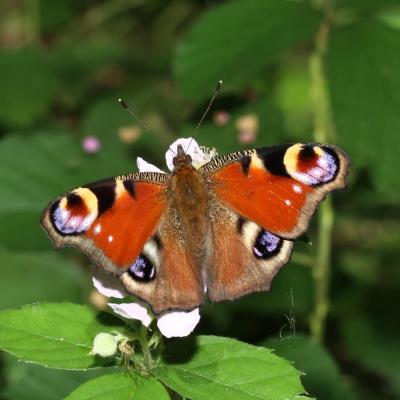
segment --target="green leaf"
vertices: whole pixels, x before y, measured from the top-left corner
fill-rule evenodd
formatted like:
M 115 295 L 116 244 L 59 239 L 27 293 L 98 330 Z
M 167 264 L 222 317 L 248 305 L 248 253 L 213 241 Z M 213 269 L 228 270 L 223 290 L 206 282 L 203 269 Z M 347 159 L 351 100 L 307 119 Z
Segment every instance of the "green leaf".
M 0 257 L 2 264 L 2 272 L 0 282 L 0 310 L 16 307 L 32 302 L 49 301 L 79 301 L 81 297 L 83 273 L 78 264 L 55 253 L 39 252 L 16 253 L 3 250 L 0 249 Z
M 349 354 L 359 363 L 369 370 L 387 378 L 389 383 L 388 387 L 399 396 L 400 394 L 400 343 L 398 339 L 398 334 L 400 327 L 397 313 L 395 310 L 390 314 L 379 315 L 375 312 L 375 317 L 365 313 L 360 313 L 358 307 L 356 315 L 352 315 L 342 323 L 342 330 Z
M 80 142 L 70 135 L 44 134 L 38 134 L 30 137 L 14 136 L 7 137 L 0 142 L 0 179 L 2 183 L 0 189 L 0 241 L 4 247 L 19 249 L 22 242 L 25 249 L 51 248 L 50 242 L 41 228 L 39 222 L 42 211 L 51 200 L 71 189 L 90 182 L 132 171 L 133 167 L 131 162 L 121 149 L 115 150 L 105 144 L 99 153 L 92 155 L 88 155 L 81 149 Z
M 109 364 L 108 360 L 100 359 L 90 354 L 94 337 L 100 332 L 110 332 L 114 330 L 124 331 L 119 321 L 109 314 L 98 314 L 89 307 L 66 303 L 45 303 L 26 306 L 18 310 L 7 310 L 0 313 L 0 348 L 27 362 L 32 362 L 47 367 L 63 369 L 71 369 L 80 370 Z
M 170 398 L 165 388 L 155 379 L 151 377 L 143 377 L 139 375 L 131 376 L 126 372 L 106 375 L 89 381 L 83 384 L 66 397 L 66 400 L 87 400 L 91 399 L 106 400 L 132 400 L 147 400 L 151 399 L 162 400 L 168 400 Z
M 265 341 L 266 346 L 275 350 L 278 355 L 294 362 L 296 367 L 306 373 L 302 378 L 305 388 L 310 395 L 314 396 L 320 400 L 352 400 L 356 398 L 344 381 L 334 360 L 325 348 L 311 338 L 303 335 L 298 335 L 291 337 L 284 337 Z
M 304 3 L 284 0 L 241 0 L 227 3 L 212 9 L 202 16 L 179 47 L 174 62 L 175 74 L 185 94 L 198 98 L 210 92 L 219 79 L 223 79 L 228 87 L 241 84 L 258 72 L 268 61 L 281 55 L 295 46 L 310 39 L 320 23 L 321 15 Z
M 107 147 L 108 150 L 114 150 L 114 152 L 121 152 L 124 145 L 118 134 L 121 127 L 131 127 L 135 125 L 135 122 L 130 114 L 125 111 L 117 101 L 116 97 L 103 97 L 93 103 L 86 113 L 83 122 L 83 129 L 85 133 L 97 135 Z
M 96 369 L 87 371 L 72 371 L 51 369 L 31 364 L 26 364 L 11 356 L 5 354 L 1 354 L 2 358 L 5 362 L 6 382 L 4 386 L 0 388 L 0 397 L 3 396 L 8 400 L 47 400 L 62 399 L 81 384 L 86 381 L 102 374 L 111 372 L 109 368 Z
M 49 58 L 47 54 L 43 52 L 24 49 L 19 51 L 1 51 L 0 56 L 0 123 L 11 126 L 22 127 L 27 127 L 46 112 L 58 86 L 58 79 L 56 74 L 49 62 Z
M 244 116 L 252 115 L 257 119 L 259 127 L 256 141 L 246 146 L 257 147 L 261 147 L 266 145 L 266 143 L 273 143 L 283 138 L 281 136 L 283 129 L 283 125 L 278 111 L 273 105 L 271 99 L 265 98 L 257 102 L 240 108 L 229 114 L 229 121 L 225 126 L 220 127 L 215 124 L 208 123 L 201 126 L 201 133 L 198 139 L 199 144 L 211 148 L 215 148 L 219 154 L 237 151 L 239 147 L 244 147 L 239 138 L 239 132 L 236 126 L 237 120 Z M 180 133 L 180 137 L 188 137 L 192 136 L 194 127 L 188 124 Z
M 117 66 L 124 60 L 124 51 L 121 41 L 113 42 L 104 37 L 96 36 L 96 38 L 87 40 L 70 40 L 60 44 L 52 49 L 52 64 L 58 75 L 62 77 L 62 90 L 60 90 L 60 102 L 68 107 L 75 107 L 81 109 L 87 107 L 93 90 L 93 86 L 99 83 L 99 71 L 105 70 L 109 68 L 115 68 L 115 74 L 118 75 L 121 73 Z M 77 31 L 82 27 L 78 24 L 82 22 L 76 19 L 71 22 L 76 23 L 77 27 L 70 27 L 80 36 Z M 114 104 L 114 107 L 119 105 Z
M 385 10 L 378 14 L 378 17 L 379 21 L 395 29 L 399 30 L 400 28 L 400 8 L 398 7 L 394 9 Z M 399 3 L 400 5 L 400 0 Z
M 272 400 L 291 399 L 304 392 L 300 379 L 300 373 L 287 361 L 273 354 L 270 350 L 253 346 L 233 339 L 210 336 L 201 336 L 196 338 L 196 343 L 190 338 L 173 343 L 167 346 L 164 355 L 164 361 L 153 370 L 156 377 L 184 397 L 188 397 L 193 400 L 218 400 L 222 399 L 239 400 Z
M 400 147 L 400 119 L 398 115 L 400 107 L 400 54 L 398 50 L 400 41 L 400 31 L 374 21 L 362 21 L 346 27 L 337 28 L 333 30 L 327 54 L 327 72 L 335 123 L 339 137 L 339 141 L 345 150 L 349 152 L 355 165 L 367 167 L 378 189 L 392 195 L 400 192 L 400 181 L 398 171 L 398 154 L 392 149 Z
M 60 1 L 56 2 L 49 0 L 39 0 L 38 8 L 40 13 L 39 19 L 40 21 L 41 30 L 46 32 L 59 31 L 65 29 L 65 25 L 70 21 L 73 15 L 73 8 L 71 2 Z
M 308 58 L 305 57 L 281 66 L 279 79 L 276 83 L 275 95 L 277 103 L 283 114 L 285 123 L 286 130 L 292 134 L 292 140 L 297 140 L 301 142 L 312 140 L 312 118 L 311 86 L 309 70 L 309 65 Z

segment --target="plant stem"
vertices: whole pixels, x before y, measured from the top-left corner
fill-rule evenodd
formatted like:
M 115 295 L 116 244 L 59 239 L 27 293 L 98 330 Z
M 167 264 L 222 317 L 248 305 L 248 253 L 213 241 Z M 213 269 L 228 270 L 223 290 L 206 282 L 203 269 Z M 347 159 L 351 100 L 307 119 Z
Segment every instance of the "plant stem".
M 147 372 L 151 370 L 153 366 L 153 362 L 150 350 L 148 344 L 148 340 L 147 333 L 148 333 L 147 329 L 148 328 L 143 325 L 141 325 L 138 338 L 141 346 L 144 360 L 145 368 L 146 366 Z
M 329 289 L 331 266 L 331 249 L 332 233 L 334 218 L 334 211 L 331 199 L 327 198 L 321 205 L 318 216 L 318 244 L 313 272 L 313 276 L 315 285 L 315 302 L 314 309 L 310 317 L 310 330 L 313 337 L 320 342 L 324 340 L 326 320 L 329 310 Z M 315 38 L 314 50 L 310 57 L 310 65 L 311 85 L 314 114 L 314 138 L 316 142 L 324 143 L 334 141 L 334 128 L 332 122 L 328 91 L 324 68 L 324 57 L 329 35 L 330 25 L 330 17 L 332 10 L 333 3 L 328 0 L 323 3 L 323 9 L 325 17 Z

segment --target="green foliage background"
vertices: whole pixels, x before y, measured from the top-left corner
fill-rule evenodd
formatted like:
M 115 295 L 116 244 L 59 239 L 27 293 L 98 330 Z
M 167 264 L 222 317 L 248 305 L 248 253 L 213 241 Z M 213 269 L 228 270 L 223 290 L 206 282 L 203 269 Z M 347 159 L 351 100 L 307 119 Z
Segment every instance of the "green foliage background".
M 197 137 L 200 144 L 217 147 L 219 154 L 241 148 L 235 122 L 243 115 L 256 114 L 261 125 L 254 147 L 290 141 L 326 141 L 340 145 L 352 158 L 349 189 L 333 195 L 333 202 L 326 203 L 312 225 L 306 241 L 296 243 L 293 260 L 275 279 L 272 293 L 251 295 L 237 302 L 204 306 L 198 333 L 227 336 L 273 349 L 307 374 L 301 379 L 309 394 L 319 399 L 400 399 L 400 325 L 398 309 L 400 298 L 400 181 L 398 164 L 400 143 L 400 0 L 248 0 L 226 1 L 174 0 L 24 0 L 0 2 L 0 311 L 39 301 L 64 301 L 89 304 L 93 296 L 88 261 L 76 251 L 64 250 L 56 254 L 38 222 L 42 210 L 53 197 L 81 184 L 134 170 L 137 155 L 164 168 L 165 144 L 144 131 L 132 144 L 121 140 L 121 128 L 137 128 L 137 123 L 115 102 L 120 96 L 128 101 L 137 114 L 168 141 L 191 134 L 220 78 L 226 83 Z M 59 371 L 21 363 L 3 352 L 0 356 L 0 399 L 7 400 L 63 398 L 80 384 L 100 374 L 95 372 Z M 82 387 L 93 395 L 90 387 L 119 387 L 114 398 L 125 398 L 130 383 L 124 374 L 102 376 Z M 90 134 L 99 137 L 102 147 L 99 153 L 90 155 L 82 151 L 81 140 Z M 231 120 L 223 127 L 214 124 L 213 113 L 228 111 Z M 169 398 L 163 387 L 153 386 L 156 398 Z M 199 396 L 195 386 L 186 396 Z M 169 376 L 172 388 L 180 383 Z M 137 382 L 139 393 L 147 383 Z M 0 337 L 8 337 L 3 328 Z M 162 365 L 156 374 L 163 375 Z

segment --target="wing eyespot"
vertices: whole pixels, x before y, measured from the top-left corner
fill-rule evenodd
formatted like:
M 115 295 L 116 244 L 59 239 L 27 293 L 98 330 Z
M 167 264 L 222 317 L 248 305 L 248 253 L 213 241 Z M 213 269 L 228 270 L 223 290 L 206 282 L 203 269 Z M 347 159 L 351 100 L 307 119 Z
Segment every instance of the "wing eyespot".
M 340 169 L 340 162 L 339 158 L 334 150 L 327 146 L 315 145 L 307 145 L 297 144 L 288 148 L 284 156 L 283 162 L 289 175 L 294 179 L 306 185 L 315 186 L 326 184 L 335 180 Z
M 253 254 L 257 259 L 261 259 L 265 260 L 270 258 L 279 253 L 283 243 L 283 239 L 277 236 L 266 230 L 261 229 L 254 243 L 252 248 Z
M 98 216 L 98 205 L 96 196 L 88 188 L 79 188 L 74 191 L 69 193 L 57 201 L 50 207 L 49 214 L 50 221 L 54 229 L 60 234 L 64 236 L 80 234 L 88 230 Z
M 132 279 L 139 282 L 149 282 L 155 279 L 156 275 L 156 270 L 154 265 L 151 261 L 146 255 L 142 253 L 129 268 L 127 272 Z

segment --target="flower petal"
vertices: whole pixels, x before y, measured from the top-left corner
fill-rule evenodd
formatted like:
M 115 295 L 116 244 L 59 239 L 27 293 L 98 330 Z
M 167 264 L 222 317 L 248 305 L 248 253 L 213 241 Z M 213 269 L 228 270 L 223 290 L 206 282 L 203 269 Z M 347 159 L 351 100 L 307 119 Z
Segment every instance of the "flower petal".
M 150 163 L 149 163 L 142 158 L 141 157 L 137 157 L 137 161 L 136 159 L 138 170 L 139 168 L 139 172 L 153 172 L 166 173 L 160 169 L 152 164 Z
M 111 274 L 106 272 L 102 269 L 96 266 L 95 265 L 92 279 L 93 285 L 100 293 L 107 297 L 122 298 L 128 296 L 128 294 L 125 290 L 120 280 L 116 277 Z
M 129 319 L 133 319 L 141 321 L 144 326 L 148 327 L 150 324 L 153 318 L 145 304 L 139 301 L 132 303 L 120 303 L 122 304 L 110 303 L 108 304 L 113 311 L 117 314 Z
M 209 153 L 204 151 L 193 138 L 182 138 L 178 139 L 170 145 L 169 149 L 166 153 L 165 157 L 168 168 L 172 171 L 174 168 L 173 163 L 173 159 L 177 153 L 177 148 L 180 144 L 188 155 L 189 154 L 192 158 L 193 165 L 197 168 L 206 163 L 210 160 Z
M 172 312 L 168 312 L 158 318 L 157 325 L 163 335 L 168 338 L 175 337 L 181 337 L 188 336 L 194 329 L 197 325 L 200 319 L 200 315 L 198 307 L 197 308 L 189 312 L 182 312 L 176 311 Z

